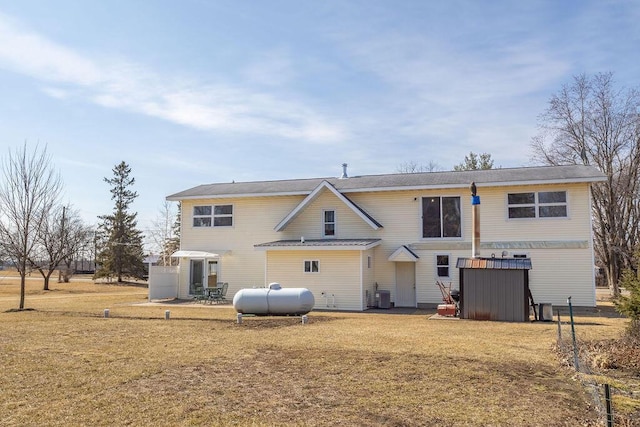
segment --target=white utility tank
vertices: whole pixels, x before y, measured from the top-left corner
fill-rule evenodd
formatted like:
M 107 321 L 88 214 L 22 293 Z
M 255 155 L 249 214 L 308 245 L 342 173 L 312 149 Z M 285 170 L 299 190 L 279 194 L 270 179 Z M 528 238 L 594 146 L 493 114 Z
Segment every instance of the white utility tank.
M 315 299 L 311 291 L 305 288 L 282 288 L 279 283 L 270 283 L 267 288 L 242 289 L 236 293 L 233 299 L 233 305 L 235 310 L 239 313 L 245 314 L 266 315 L 301 315 L 306 314 L 312 310 L 315 303 Z

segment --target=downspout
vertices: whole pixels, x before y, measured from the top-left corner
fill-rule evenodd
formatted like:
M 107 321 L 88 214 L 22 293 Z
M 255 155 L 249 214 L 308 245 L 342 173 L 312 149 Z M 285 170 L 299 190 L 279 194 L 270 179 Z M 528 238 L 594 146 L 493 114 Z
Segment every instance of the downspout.
M 363 301 L 364 295 L 364 284 L 363 286 L 364 278 L 364 252 L 360 250 L 360 296 L 361 294 L 360 303 L 360 311 L 364 311 L 364 305 Z
M 592 300 L 595 308 L 597 299 L 596 290 L 596 280 L 594 266 L 595 268 L 595 260 L 594 239 L 593 218 L 592 195 L 592 189 L 590 183 L 588 188 L 589 200 L 589 211 L 590 240 L 589 245 L 591 252 L 591 266 L 592 264 L 591 273 L 592 271 L 591 279 L 592 289 Z

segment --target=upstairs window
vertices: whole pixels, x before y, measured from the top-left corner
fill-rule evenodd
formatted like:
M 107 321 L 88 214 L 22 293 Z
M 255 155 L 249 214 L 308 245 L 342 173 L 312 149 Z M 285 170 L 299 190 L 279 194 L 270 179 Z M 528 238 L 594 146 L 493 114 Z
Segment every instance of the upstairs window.
M 194 206 L 193 213 L 193 227 L 224 227 L 233 226 L 233 205 L 206 205 L 202 206 Z
M 334 210 L 323 210 L 323 237 L 335 237 L 336 229 L 336 215 Z
M 212 206 L 194 206 L 193 213 L 193 227 L 212 227 Z
M 214 223 L 214 227 L 225 226 L 233 226 L 233 205 L 215 205 L 214 208 L 214 218 L 213 216 Z
M 519 218 L 550 218 L 567 217 L 567 200 L 566 191 L 555 191 L 553 192 L 542 192 L 508 193 L 508 218 L 512 219 Z
M 460 197 L 424 197 L 422 200 L 422 222 L 423 238 L 457 238 L 461 237 L 461 212 Z

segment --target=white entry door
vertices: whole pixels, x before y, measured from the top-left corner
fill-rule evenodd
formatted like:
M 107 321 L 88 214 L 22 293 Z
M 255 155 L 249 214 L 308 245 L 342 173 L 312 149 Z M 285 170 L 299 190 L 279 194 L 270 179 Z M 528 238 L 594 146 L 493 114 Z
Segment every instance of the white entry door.
M 396 262 L 396 291 L 395 306 L 400 307 L 416 307 L 415 267 L 415 262 Z

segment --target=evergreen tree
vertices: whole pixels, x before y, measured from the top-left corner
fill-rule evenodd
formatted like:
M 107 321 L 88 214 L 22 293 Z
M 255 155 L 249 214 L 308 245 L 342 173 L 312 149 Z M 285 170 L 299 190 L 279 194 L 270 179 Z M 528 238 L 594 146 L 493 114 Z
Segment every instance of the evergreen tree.
M 479 155 L 473 152 L 469 152 L 469 156 L 465 156 L 464 162 L 458 165 L 454 166 L 454 171 L 481 170 L 493 169 L 494 162 L 491 158 L 491 154 L 487 153 L 483 153 Z
M 100 216 L 99 232 L 101 245 L 97 258 L 99 266 L 95 274 L 95 278 L 106 277 L 116 277 L 118 282 L 122 282 L 124 277 L 142 278 L 147 273 L 143 261 L 144 254 L 143 249 L 143 235 L 137 228 L 137 214 L 129 211 L 130 206 L 138 195 L 135 191 L 129 190 L 136 180 L 130 176 L 131 168 L 123 161 L 113 169 L 113 178 L 104 178 L 105 182 L 111 185 L 112 200 L 116 201 L 112 214 Z
M 630 318 L 631 322 L 628 331 L 630 335 L 640 341 L 640 276 L 638 263 L 640 259 L 640 248 L 636 250 L 634 260 L 636 264 L 635 269 L 633 267 L 623 271 L 619 285 L 622 288 L 628 291 L 628 295 L 620 295 L 614 300 L 615 306 L 618 312 Z

